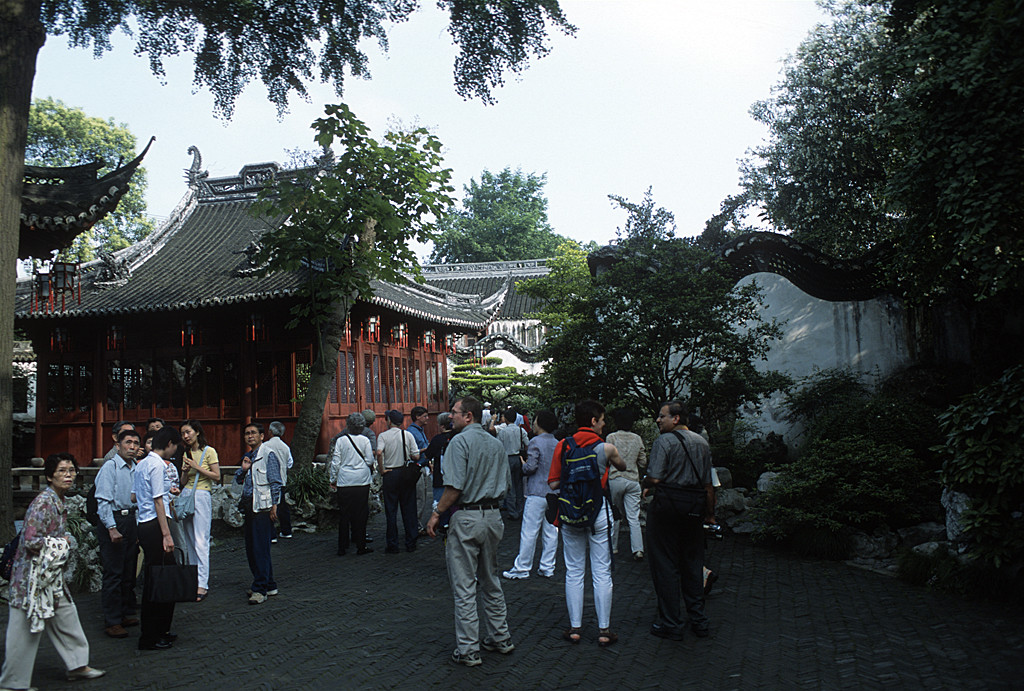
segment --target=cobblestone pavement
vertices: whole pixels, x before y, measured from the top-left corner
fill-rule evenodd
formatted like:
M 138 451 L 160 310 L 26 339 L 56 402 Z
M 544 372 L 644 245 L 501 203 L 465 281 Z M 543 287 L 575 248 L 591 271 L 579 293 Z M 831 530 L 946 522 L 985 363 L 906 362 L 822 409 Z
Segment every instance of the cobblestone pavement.
M 281 593 L 260 606 L 247 605 L 245 593 L 250 580 L 240 534 L 217 538 L 212 558 L 211 594 L 204 603 L 177 606 L 173 625 L 180 638 L 171 651 L 137 652 L 137 627 L 126 641 L 104 637 L 97 593 L 77 597 L 81 619 L 92 646 L 92 665 L 108 670 L 106 678 L 92 682 L 65 683 L 63 666 L 49 641 L 42 642 L 32 683 L 43 689 L 413 689 L 716 688 L 868 688 L 987 689 L 1024 687 L 1024 611 L 991 603 L 966 602 L 842 564 L 800 559 L 752 546 L 745 538 L 728 538 L 711 546 L 707 560 L 722 576 L 707 604 L 712 629 L 710 638 L 670 642 L 648 634 L 655 604 L 647 563 L 634 563 L 626 550 L 628 534 L 615 565 L 612 626 L 621 639 L 611 648 L 598 649 L 591 593 L 588 582 L 583 644 L 570 647 L 559 635 L 568 624 L 564 601 L 561 556 L 555 578 L 504 582 L 515 651 L 507 656 L 484 652 L 482 667 L 458 668 L 447 661 L 454 646 L 453 611 L 440 540 L 423 539 L 415 553 L 383 554 L 383 517 L 370 519 L 376 552 L 362 556 L 335 557 L 335 533 L 301 534 L 274 546 L 274 566 Z M 518 543 L 518 523 L 510 523 L 500 547 L 500 568 L 511 566 Z

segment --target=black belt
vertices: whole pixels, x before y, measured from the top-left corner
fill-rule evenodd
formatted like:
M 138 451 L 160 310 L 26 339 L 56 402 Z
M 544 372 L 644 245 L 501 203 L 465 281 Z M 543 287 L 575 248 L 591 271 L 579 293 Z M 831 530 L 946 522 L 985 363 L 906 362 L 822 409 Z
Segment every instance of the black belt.
M 483 501 L 459 505 L 459 509 L 480 510 L 485 510 L 500 509 L 500 503 L 496 500 L 483 500 Z
M 118 509 L 113 510 L 113 515 L 116 516 L 122 516 L 122 517 L 131 515 L 137 512 L 137 507 L 130 507 L 132 508 L 117 510 Z

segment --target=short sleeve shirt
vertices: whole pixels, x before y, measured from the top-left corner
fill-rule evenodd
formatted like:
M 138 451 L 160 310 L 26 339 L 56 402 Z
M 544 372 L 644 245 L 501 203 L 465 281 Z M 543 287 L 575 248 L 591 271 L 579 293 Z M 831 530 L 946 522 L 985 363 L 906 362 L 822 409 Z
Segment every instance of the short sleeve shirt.
M 498 499 L 505 495 L 511 483 L 511 474 L 504 446 L 476 422 L 465 427 L 451 439 L 444 457 L 444 485 L 461 491 L 460 504 L 470 504 L 489 499 Z
M 698 435 L 688 430 L 679 430 L 686 441 L 686 449 L 693 461 L 692 465 L 677 437 L 671 433 L 662 434 L 656 439 L 652 448 L 647 474 L 649 478 L 656 479 L 669 485 L 685 487 L 705 486 L 711 483 L 711 454 L 708 442 Z

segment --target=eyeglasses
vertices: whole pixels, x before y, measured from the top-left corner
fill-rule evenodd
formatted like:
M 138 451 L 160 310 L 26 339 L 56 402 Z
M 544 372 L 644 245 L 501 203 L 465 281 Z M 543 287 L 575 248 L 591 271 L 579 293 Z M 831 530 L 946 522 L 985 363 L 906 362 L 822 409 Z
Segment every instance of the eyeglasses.
M 72 468 L 63 469 L 59 469 L 54 472 L 54 475 L 62 475 L 73 476 L 77 474 L 78 470 L 72 467 Z

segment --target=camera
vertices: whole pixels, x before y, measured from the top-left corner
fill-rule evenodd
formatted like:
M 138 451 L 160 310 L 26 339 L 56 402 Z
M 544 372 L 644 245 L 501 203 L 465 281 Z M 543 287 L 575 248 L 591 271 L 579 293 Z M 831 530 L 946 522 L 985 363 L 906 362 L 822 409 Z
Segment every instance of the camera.
M 706 537 L 717 540 L 722 540 L 724 537 L 724 529 L 722 525 L 714 523 L 703 523 L 703 529 Z

